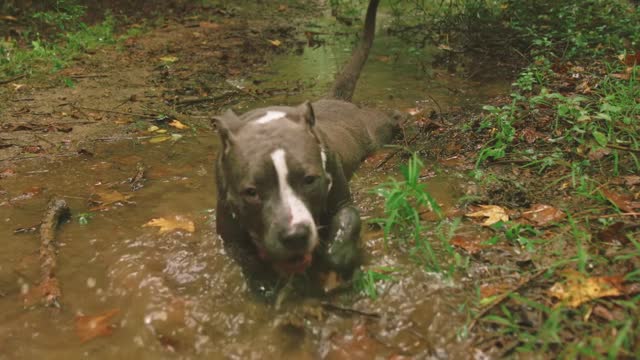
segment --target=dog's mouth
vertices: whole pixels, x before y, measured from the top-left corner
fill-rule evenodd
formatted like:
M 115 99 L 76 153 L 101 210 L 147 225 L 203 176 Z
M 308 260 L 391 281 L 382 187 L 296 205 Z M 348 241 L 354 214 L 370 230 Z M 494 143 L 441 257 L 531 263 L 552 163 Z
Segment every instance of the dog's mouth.
M 287 259 L 274 262 L 274 267 L 279 271 L 283 273 L 290 274 L 298 274 L 303 272 L 311 265 L 312 259 L 312 253 L 303 253 L 305 254 L 296 255 L 291 257 Z
M 276 270 L 281 273 L 288 274 L 298 274 L 302 273 L 311 265 L 313 256 L 312 257 L 312 252 L 308 252 L 294 255 L 284 259 L 275 260 L 270 257 L 263 245 L 258 242 L 254 241 L 258 251 L 258 256 L 264 261 L 271 262 Z

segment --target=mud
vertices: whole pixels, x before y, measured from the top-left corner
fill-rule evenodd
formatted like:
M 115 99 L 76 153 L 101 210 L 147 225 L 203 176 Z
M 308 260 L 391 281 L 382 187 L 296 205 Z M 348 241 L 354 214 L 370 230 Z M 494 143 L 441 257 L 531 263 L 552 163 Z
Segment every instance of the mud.
M 106 48 L 84 55 L 71 67 L 41 83 L 29 82 L 17 89 L 9 84 L 2 87 L 2 130 L 0 214 L 4 248 L 0 255 L 0 358 L 31 358 L 70 359 L 91 356 L 106 358 L 120 356 L 155 359 L 159 357 L 257 359 L 266 357 L 308 359 L 374 358 L 466 358 L 474 352 L 471 341 L 460 338 L 459 329 L 468 320 L 461 310 L 474 295 L 469 279 L 501 273 L 476 266 L 465 277 L 450 279 L 427 273 L 400 248 L 386 246 L 381 231 L 371 226 L 364 235 L 367 268 L 392 267 L 397 281 L 381 283 L 376 301 L 351 291 L 338 291 L 321 298 L 309 297 L 294 291 L 279 309 L 250 293 L 238 265 L 227 256 L 215 231 L 215 184 L 212 171 L 218 143 L 207 119 L 229 105 L 240 111 L 267 104 L 292 103 L 322 95 L 330 83 L 334 71 L 348 53 L 349 38 L 324 37 L 325 45 L 314 49 L 306 41 L 295 20 L 302 10 L 291 6 L 283 11 L 271 9 L 269 17 L 231 16 L 215 12 L 175 21 L 124 42 L 121 50 Z M 445 69 L 432 69 L 431 76 L 417 75 L 411 59 L 400 56 L 390 62 L 393 40 L 382 35 L 356 92 L 356 101 L 380 108 L 402 110 L 416 107 L 427 113 L 476 105 L 509 85 L 503 80 L 477 82 Z M 58 279 L 61 285 L 61 309 L 41 307 L 32 292 L 38 281 L 37 226 L 48 201 L 53 195 L 67 199 L 73 219 L 59 229 Z M 454 205 L 471 187 L 460 173 L 469 165 L 446 157 L 429 165 L 422 179 L 447 213 L 456 212 Z M 369 158 L 351 184 L 364 219 L 382 216 L 382 201 L 370 190 L 393 174 L 402 153 L 380 168 L 389 151 L 384 151 Z M 179 217 L 192 221 L 194 227 L 160 233 L 157 227 L 147 225 L 152 219 Z M 81 325 L 86 316 L 106 322 L 96 334 Z M 56 85 L 60 76 L 74 78 L 74 89 Z M 190 127 L 182 130 L 168 125 L 174 118 Z M 470 226 L 462 231 L 481 232 L 478 227 Z M 287 51 L 299 47 L 302 56 Z M 175 61 L 161 61 L 163 57 L 176 57 Z M 267 40 L 281 40 L 279 47 Z

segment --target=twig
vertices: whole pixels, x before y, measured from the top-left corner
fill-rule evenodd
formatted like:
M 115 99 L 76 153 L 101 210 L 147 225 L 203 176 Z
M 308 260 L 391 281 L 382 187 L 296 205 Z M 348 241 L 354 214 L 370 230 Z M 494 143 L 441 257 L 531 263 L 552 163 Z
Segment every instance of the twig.
M 327 302 L 322 302 L 321 304 L 326 310 L 330 311 L 334 311 L 364 316 L 374 318 L 380 318 L 380 315 L 376 313 L 372 313 L 366 312 L 351 308 L 348 308 L 340 306 Z
M 61 294 L 58 282 L 55 277 L 56 263 L 56 255 L 57 249 L 55 243 L 55 232 L 60 222 L 64 219 L 69 216 L 69 209 L 65 201 L 61 199 L 53 199 L 50 202 L 44 216 L 40 229 L 41 244 L 40 249 L 41 273 L 41 282 L 39 286 L 40 291 L 46 305 L 51 306 L 60 307 L 59 300 Z
M 23 78 L 26 77 L 26 74 L 24 74 L 11 78 L 3 80 L 0 80 L 0 85 L 2 85 L 18 80 Z
M 381 168 L 390 160 L 396 155 L 402 151 L 403 151 L 407 150 L 404 148 L 399 148 L 387 155 L 375 168 L 377 170 Z M 406 142 L 406 146 L 408 147 L 408 145 L 412 143 L 420 134 L 421 133 L 415 133 L 413 137 Z
M 134 116 L 146 118 L 150 118 L 152 119 L 157 117 L 157 115 L 144 114 L 138 113 L 124 112 L 120 111 L 110 110 L 95 108 L 80 106 L 74 104 L 68 103 L 58 104 L 58 106 L 70 105 L 72 108 L 79 109 L 83 109 L 93 111 L 108 113 L 113 113 L 123 115 Z
M 108 77 L 108 75 L 102 74 L 78 74 L 76 75 L 70 75 L 70 77 L 75 79 L 86 78 L 101 78 Z
M 514 293 L 517 292 L 532 281 L 539 277 L 547 271 L 549 270 L 549 267 L 544 267 L 526 279 L 521 281 L 516 287 L 506 292 L 501 295 L 489 305 L 484 308 L 473 318 L 468 327 L 469 332 L 473 329 L 480 319 L 497 306 L 502 303 Z
M 627 151 L 631 152 L 640 153 L 640 149 L 634 149 L 627 147 L 622 146 L 613 144 L 607 144 L 606 147 L 619 150 Z
M 617 217 L 624 216 L 634 216 L 632 217 L 640 216 L 640 212 L 629 212 L 627 213 L 610 214 L 602 215 L 595 215 L 589 216 L 590 219 L 607 218 Z

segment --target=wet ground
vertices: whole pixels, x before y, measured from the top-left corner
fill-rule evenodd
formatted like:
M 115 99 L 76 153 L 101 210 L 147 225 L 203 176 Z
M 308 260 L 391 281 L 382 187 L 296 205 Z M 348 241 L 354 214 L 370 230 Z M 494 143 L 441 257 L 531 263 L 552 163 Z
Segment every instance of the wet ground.
M 462 358 L 472 356 L 474 348 L 457 334 L 466 319 L 462 310 L 473 288 L 465 286 L 465 279 L 447 279 L 425 272 L 398 249 L 384 246 L 381 232 L 372 227 L 363 235 L 368 267 L 391 266 L 401 274 L 396 281 L 380 284 L 380 298 L 373 300 L 353 292 L 341 292 L 321 298 L 290 295 L 279 309 L 251 295 L 238 266 L 226 255 L 214 229 L 215 185 L 212 166 L 218 148 L 215 134 L 208 127 L 207 118 L 230 104 L 238 111 L 274 103 L 293 103 L 322 96 L 351 45 L 348 37 L 319 36 L 325 44 L 308 48 L 299 29 L 260 19 L 248 22 L 223 15 L 218 19 L 196 19 L 170 24 L 125 42 L 125 52 L 108 49 L 87 56 L 65 72 L 65 76 L 77 75 L 75 88 L 36 84 L 2 94 L 8 108 L 3 114 L 5 123 L 32 127 L 23 134 L 15 127 L 4 140 L 15 144 L 3 150 L 0 214 L 4 250 L 0 254 L 0 358 L 107 358 L 119 356 L 154 359 L 163 357 L 257 359 L 270 357 L 303 359 L 384 358 Z M 426 74 L 416 72 L 415 58 L 393 52 L 402 46 L 383 34 L 378 39 L 358 87 L 354 101 L 388 110 L 420 107 L 435 112 L 476 105 L 505 90 L 509 83 L 501 79 L 486 80 L 433 67 Z M 62 290 L 61 309 L 40 307 L 31 294 L 39 279 L 37 226 L 49 199 L 55 196 L 67 199 L 73 216 L 59 231 L 58 279 Z M 381 216 L 383 203 L 369 191 L 395 172 L 395 159 L 378 170 L 385 153 L 369 158 L 351 184 L 364 219 Z M 425 178 L 432 194 L 449 212 L 468 186 L 459 166 L 443 164 Z M 164 219 L 179 229 L 163 233 L 149 221 Z M 278 40 L 285 46 L 298 47 L 300 55 L 276 48 L 265 40 Z M 190 127 L 182 130 L 169 125 L 173 117 Z M 176 61 L 159 61 L 159 57 L 176 56 Z M 144 167 L 143 178 L 132 182 Z

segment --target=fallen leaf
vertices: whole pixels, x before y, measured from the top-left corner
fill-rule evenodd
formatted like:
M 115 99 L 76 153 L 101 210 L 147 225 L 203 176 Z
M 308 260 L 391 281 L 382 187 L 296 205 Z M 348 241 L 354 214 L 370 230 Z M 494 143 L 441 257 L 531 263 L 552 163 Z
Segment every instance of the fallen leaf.
M 599 147 L 601 148 L 591 148 L 591 149 L 588 154 L 588 159 L 592 161 L 599 160 L 605 157 L 606 156 L 611 154 L 611 149 L 603 147 Z
M 38 286 L 30 288 L 28 292 L 23 295 L 23 302 L 25 307 L 29 307 L 39 303 L 42 303 L 49 306 L 56 304 L 61 296 L 61 291 L 58 282 L 56 278 L 48 278 L 38 285 Z
M 480 295 L 482 299 L 488 298 L 493 296 L 502 294 L 511 289 L 514 286 L 507 283 L 495 283 L 493 284 L 482 284 L 480 287 Z
M 479 252 L 488 246 L 482 244 L 483 240 L 477 237 L 471 237 L 459 235 L 455 235 L 450 241 L 451 244 L 464 250 L 465 250 L 470 254 L 474 254 Z
M 628 186 L 631 186 L 640 184 L 640 176 L 636 175 L 631 175 L 627 176 L 622 176 L 623 183 Z
M 149 138 L 149 143 L 154 144 L 163 142 L 168 140 L 171 139 L 171 136 L 167 135 L 163 135 L 161 136 L 157 136 L 150 139 Z
M 172 121 L 168 123 L 168 125 L 178 129 L 187 129 L 190 127 L 186 125 L 177 120 L 172 120 Z
M 562 282 L 556 282 L 549 290 L 550 295 L 560 300 L 562 304 L 565 304 L 571 308 L 575 308 L 586 302 L 603 297 L 619 296 L 624 294 L 623 279 L 623 275 L 614 276 L 588 277 L 576 271 L 570 270 L 562 272 L 566 280 Z
M 488 218 L 481 224 L 484 226 L 489 226 L 494 224 L 500 221 L 508 221 L 509 217 L 506 212 L 504 208 L 494 205 L 479 205 L 481 210 L 471 213 L 465 215 L 468 217 L 478 217 L 482 218 L 484 217 Z
M 271 44 L 277 47 L 279 47 L 282 43 L 281 41 L 276 39 L 277 40 L 268 40 Z
M 188 232 L 194 232 L 195 228 L 193 221 L 192 221 L 185 217 L 177 215 L 172 218 L 159 218 L 153 219 L 142 226 L 145 227 L 160 227 L 158 234 L 162 234 L 176 230 L 184 230 Z
M 91 200 L 91 201 L 100 205 L 99 207 L 105 207 L 105 206 L 120 202 L 125 202 L 133 196 L 129 194 L 123 194 L 115 190 L 99 190 L 94 193 L 94 195 Z
M 75 327 L 76 333 L 82 342 L 86 342 L 100 336 L 108 336 L 113 332 L 114 326 L 111 322 L 112 318 L 119 313 L 119 309 L 112 309 L 100 315 L 94 316 L 76 316 L 75 321 Z
M 526 128 L 521 131 L 521 135 L 525 140 L 529 144 L 533 143 L 540 138 L 544 136 L 545 135 L 531 128 Z
M 15 21 L 19 20 L 15 17 L 10 15 L 2 15 L 4 16 L 0 16 L 0 19 L 10 21 Z
M 160 129 L 158 126 L 154 125 L 153 125 L 148 128 L 147 129 L 148 132 L 154 132 Z
M 634 212 L 635 205 L 631 196 L 624 196 L 605 189 L 601 189 L 602 194 L 613 204 L 620 209 L 626 212 Z
M 640 51 L 636 51 L 635 53 L 631 54 L 627 54 L 623 56 L 625 65 L 631 67 L 636 65 L 640 65 Z
M 549 205 L 541 204 L 533 204 L 529 210 L 522 213 L 522 217 L 531 223 L 536 226 L 544 226 L 550 223 L 558 221 L 567 217 L 565 213 Z
M 632 66 L 628 66 L 623 73 L 616 73 L 609 75 L 612 77 L 623 80 L 628 80 L 631 78 L 633 71 L 634 67 Z
M 288 9 L 287 5 L 281 4 L 280 6 L 279 4 L 278 10 L 279 12 L 283 12 L 287 10 Z
M 179 60 L 178 59 L 178 58 L 174 56 L 163 56 L 165 57 L 160 57 L 160 59 L 162 62 L 169 63 L 173 63 Z
M 621 244 L 625 244 L 630 243 L 626 235 L 627 232 L 640 227 L 640 224 L 628 224 L 624 222 L 617 222 L 610 225 L 597 233 L 597 238 L 602 241 L 612 243 L 617 242 Z

